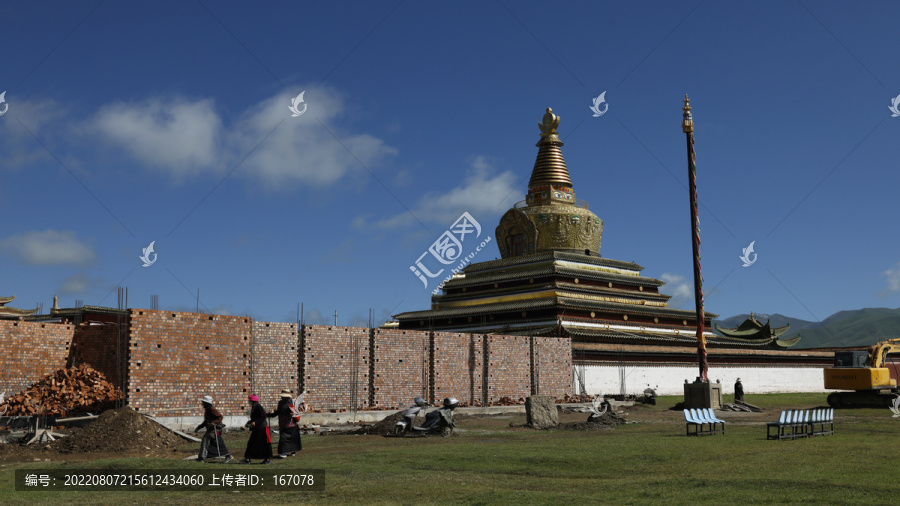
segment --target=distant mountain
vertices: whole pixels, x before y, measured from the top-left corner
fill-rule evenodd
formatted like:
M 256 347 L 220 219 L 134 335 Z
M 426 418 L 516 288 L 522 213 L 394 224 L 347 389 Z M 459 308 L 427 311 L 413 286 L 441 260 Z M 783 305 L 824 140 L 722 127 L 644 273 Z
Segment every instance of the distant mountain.
M 779 338 L 787 339 L 801 334 L 801 340 L 793 349 L 864 346 L 868 346 L 887 339 L 900 338 L 900 309 L 880 308 L 864 308 L 866 309 L 840 311 L 819 322 L 810 321 L 787 317 L 779 314 L 766 315 L 756 314 L 756 318 L 764 323 L 768 319 L 773 329 L 790 323 L 790 329 Z M 714 322 L 724 327 L 737 327 L 750 315 L 742 314 Z

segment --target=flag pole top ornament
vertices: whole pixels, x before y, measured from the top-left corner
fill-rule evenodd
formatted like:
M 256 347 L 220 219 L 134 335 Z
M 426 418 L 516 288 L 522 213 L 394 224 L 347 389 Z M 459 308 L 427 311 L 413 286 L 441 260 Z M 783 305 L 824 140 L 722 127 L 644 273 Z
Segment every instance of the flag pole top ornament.
M 694 131 L 690 105 L 688 96 L 689 95 L 685 94 L 683 111 L 684 111 L 683 117 L 683 121 L 682 125 L 684 133 L 690 133 Z
M 543 117 L 542 122 L 539 123 L 539 127 L 541 131 L 541 137 L 557 137 L 557 131 L 560 121 L 560 117 L 552 113 L 552 109 L 548 107 Z

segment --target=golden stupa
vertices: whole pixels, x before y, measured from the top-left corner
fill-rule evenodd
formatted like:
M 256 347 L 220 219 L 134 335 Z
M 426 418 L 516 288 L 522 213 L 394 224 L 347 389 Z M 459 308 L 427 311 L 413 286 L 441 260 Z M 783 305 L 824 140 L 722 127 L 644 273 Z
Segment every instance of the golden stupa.
M 586 202 L 576 200 L 568 170 L 560 148 L 563 144 L 556 131 L 561 118 L 553 114 L 548 107 L 540 125 L 541 139 L 536 145 L 539 149 L 529 184 L 526 200 L 518 203 L 502 217 L 496 230 L 497 244 L 503 258 L 514 257 L 552 251 L 560 251 L 595 255 L 599 255 L 603 225 L 602 220 L 589 210 Z

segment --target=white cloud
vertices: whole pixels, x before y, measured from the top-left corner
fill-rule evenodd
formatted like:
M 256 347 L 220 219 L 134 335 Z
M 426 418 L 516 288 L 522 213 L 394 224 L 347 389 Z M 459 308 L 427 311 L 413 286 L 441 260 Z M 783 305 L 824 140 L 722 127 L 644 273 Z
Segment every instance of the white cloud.
M 675 274 L 664 273 L 659 278 L 666 282 L 666 286 L 660 292 L 673 296 L 668 302 L 669 307 L 682 308 L 684 305 L 693 300 L 693 283 L 686 280 L 686 277 Z
M 78 240 L 74 231 L 58 231 L 49 229 L 44 231 L 31 231 L 10 237 L 0 242 L 0 249 L 8 252 L 22 261 L 30 265 L 86 265 L 95 260 L 97 256 L 92 247 Z
M 504 212 L 523 196 L 515 187 L 516 179 L 514 172 L 508 171 L 493 176 L 494 168 L 485 156 L 477 156 L 471 160 L 470 167 L 462 184 L 445 193 L 433 192 L 424 195 L 410 214 L 405 212 L 376 222 L 371 225 L 379 229 L 392 229 L 408 226 L 414 223 L 416 217 L 419 221 L 451 225 L 463 212 L 467 211 L 479 222 L 485 217 Z M 354 221 L 354 226 L 358 228 L 362 226 L 363 217 L 357 217 Z
M 136 103 L 116 103 L 102 107 L 92 121 L 92 126 L 110 142 L 120 147 L 145 164 L 162 168 L 176 175 L 196 174 L 216 166 L 221 155 L 222 120 L 215 110 L 213 100 L 207 99 L 193 102 L 183 99 L 164 100 L 156 98 Z
M 343 115 L 344 103 L 338 93 L 328 88 L 308 88 L 304 96 L 308 108 L 302 116 L 292 118 L 288 108 L 295 94 L 282 92 L 247 108 L 233 125 L 227 127 L 210 99 L 196 100 L 155 98 L 136 103 L 117 103 L 102 107 L 89 125 L 110 143 L 119 147 L 144 164 L 163 169 L 178 177 L 214 172 L 223 174 L 238 166 L 238 174 L 253 177 L 269 189 L 280 189 L 293 182 L 325 187 L 334 183 L 349 173 L 370 170 L 385 157 L 397 153 L 396 149 L 385 145 L 383 141 L 369 134 L 350 134 L 337 126 L 337 119 Z
M 900 262 L 898 262 L 897 267 L 892 269 L 888 269 L 882 273 L 886 279 L 888 287 L 881 292 L 882 297 L 895 293 L 900 292 Z
M 3 155 L 0 159 L 0 167 L 16 169 L 27 166 L 38 160 L 44 159 L 53 160 L 41 142 L 52 150 L 58 138 L 58 130 L 49 127 L 66 115 L 65 109 L 51 99 L 37 102 L 21 99 L 14 94 L 6 93 L 5 98 L 9 108 L 0 123 L 0 145 Z M 35 137 L 41 140 L 36 142 Z
M 241 165 L 242 169 L 251 173 L 272 189 L 284 183 L 299 182 L 321 186 L 330 185 L 350 172 L 360 172 L 364 174 L 387 155 L 397 154 L 397 150 L 384 145 L 383 141 L 367 134 L 349 134 L 337 128 L 335 120 L 343 113 L 344 104 L 336 93 L 326 88 L 308 89 L 303 98 L 308 105 L 305 114 L 295 118 L 290 116 L 288 108 L 293 96 L 285 92 L 265 100 L 247 111 L 231 135 L 233 145 L 238 146 L 239 157 L 256 149 Z
M 76 273 L 65 280 L 59 290 L 63 295 L 74 294 L 83 294 L 103 282 L 102 278 L 90 278 L 84 273 Z
M 347 325 L 353 327 L 360 327 L 367 328 L 369 325 L 369 321 L 367 317 L 357 316 L 352 316 L 349 320 Z
M 333 324 L 333 320 L 331 320 L 331 323 L 323 316 L 320 310 L 314 308 L 306 311 L 302 322 L 306 325 L 322 325 Z

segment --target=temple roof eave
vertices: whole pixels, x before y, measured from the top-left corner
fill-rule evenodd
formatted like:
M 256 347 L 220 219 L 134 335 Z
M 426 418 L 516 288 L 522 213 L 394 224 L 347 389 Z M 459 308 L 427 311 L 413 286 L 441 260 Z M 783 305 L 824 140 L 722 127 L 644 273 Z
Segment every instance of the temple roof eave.
M 417 311 L 402 313 L 392 316 L 399 321 L 425 318 L 444 318 L 458 316 L 550 308 L 558 307 L 575 309 L 612 311 L 627 314 L 653 316 L 667 316 L 686 319 L 695 318 L 696 314 L 692 311 L 665 307 L 658 307 L 654 306 L 650 309 L 646 306 L 608 302 L 592 301 L 562 297 L 550 297 L 523 301 L 493 303 L 489 304 Z M 707 320 L 718 316 L 712 313 L 705 313 Z
M 655 292 L 644 292 L 633 290 L 588 286 L 581 284 L 562 282 L 548 282 L 539 284 L 519 285 L 508 287 L 465 292 L 459 291 L 432 296 L 433 304 L 441 304 L 451 302 L 485 299 L 497 297 L 509 297 L 551 290 L 578 293 L 591 296 L 625 298 L 635 300 L 645 300 L 662 303 L 667 302 L 672 296 Z
M 36 314 L 40 310 L 40 306 L 34 309 L 21 309 L 3 306 L 0 309 L 0 317 L 11 317 L 30 316 Z
M 515 280 L 554 275 L 563 275 L 603 282 L 617 282 L 626 284 L 656 287 L 663 286 L 665 282 L 654 278 L 626 275 L 607 272 L 601 272 L 569 268 L 548 263 L 544 265 L 539 265 L 529 269 L 510 271 L 501 271 L 494 273 L 471 273 L 464 270 L 465 276 L 449 280 L 444 284 L 445 288 L 461 287 Z
M 545 262 L 556 259 L 577 262 L 589 263 L 595 265 L 611 267 L 626 270 L 642 271 L 645 268 L 633 262 L 617 260 L 562 251 L 549 251 L 534 254 L 491 260 L 467 266 L 464 271 L 468 274 L 485 270 L 492 270 L 522 264 Z

